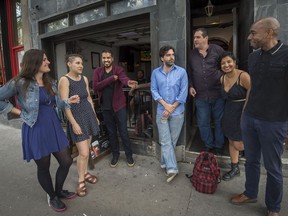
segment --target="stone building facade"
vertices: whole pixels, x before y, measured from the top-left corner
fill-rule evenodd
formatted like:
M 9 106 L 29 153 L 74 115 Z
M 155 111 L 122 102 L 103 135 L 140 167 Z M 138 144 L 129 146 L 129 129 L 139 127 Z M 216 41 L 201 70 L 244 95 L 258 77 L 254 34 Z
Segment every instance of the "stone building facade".
M 247 66 L 247 58 L 251 50 L 247 41 L 250 26 L 254 20 L 267 16 L 273 16 L 279 19 L 282 30 L 279 37 L 284 43 L 288 43 L 288 25 L 286 21 L 288 13 L 288 4 L 286 0 L 218 0 L 210 1 L 215 5 L 213 17 L 207 17 L 204 9 L 207 1 L 173 0 L 62 0 L 51 0 L 47 1 L 37 0 L 20 0 L 22 12 L 23 49 L 36 48 L 45 49 L 51 61 L 52 75 L 57 79 L 67 71 L 63 62 L 64 55 L 69 52 L 78 52 L 84 55 L 84 64 L 86 76 L 91 80 L 94 64 L 100 64 L 100 60 L 91 59 L 92 53 L 97 56 L 101 49 L 108 48 L 115 52 L 116 63 L 124 66 L 130 78 L 135 78 L 134 70 L 141 68 L 145 70 L 148 77 L 152 70 L 161 64 L 158 54 L 159 47 L 168 43 L 176 48 L 176 63 L 187 69 L 187 55 L 193 44 L 193 30 L 198 27 L 205 27 L 213 33 L 213 39 L 218 42 L 226 43 L 227 47 L 237 55 L 239 60 L 239 67 L 245 70 Z M 11 66 L 15 60 L 10 54 L 13 50 L 11 46 L 3 43 L 13 36 L 5 33 L 9 26 L 4 24 L 8 14 L 5 8 L 15 1 L 3 0 L 1 4 L 1 54 L 0 68 L 5 66 L 5 71 L 2 75 L 10 79 L 13 75 Z M 178 147 L 180 160 L 184 159 L 194 149 L 187 143 L 193 143 L 193 139 L 196 129 L 193 108 L 193 100 L 189 97 L 187 104 L 185 125 L 181 134 Z M 154 136 L 149 147 L 157 148 L 157 131 L 154 126 Z M 150 52 L 149 61 L 142 61 L 141 51 Z M 221 34 L 223 33 L 222 39 L 216 34 Z M 215 24 L 211 24 L 214 18 Z M 225 37 L 228 31 L 229 36 Z

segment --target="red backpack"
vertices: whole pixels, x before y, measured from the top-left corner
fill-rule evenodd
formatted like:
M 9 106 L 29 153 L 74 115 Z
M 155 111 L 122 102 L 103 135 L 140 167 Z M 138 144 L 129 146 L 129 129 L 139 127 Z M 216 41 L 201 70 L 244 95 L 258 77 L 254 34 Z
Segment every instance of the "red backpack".
M 189 177 L 192 184 L 195 188 L 198 191 L 204 193 L 212 194 L 216 191 L 217 187 L 220 182 L 220 171 L 218 168 L 218 161 L 216 157 L 215 157 L 213 153 L 205 152 L 201 152 L 196 159 L 193 170 L 193 173 L 191 177 Z

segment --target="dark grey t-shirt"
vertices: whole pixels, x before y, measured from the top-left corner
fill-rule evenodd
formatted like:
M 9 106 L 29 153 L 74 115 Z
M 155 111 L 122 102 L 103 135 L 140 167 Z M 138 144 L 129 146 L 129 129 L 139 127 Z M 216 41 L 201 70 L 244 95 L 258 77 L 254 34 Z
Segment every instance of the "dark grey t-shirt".
M 213 44 L 209 44 L 206 57 L 199 53 L 198 49 L 194 49 L 190 52 L 189 59 L 189 70 L 190 86 L 193 86 L 197 92 L 196 97 L 198 99 L 205 99 L 205 100 L 221 98 L 221 87 L 220 78 L 223 73 L 219 69 L 218 63 L 219 61 L 219 57 L 223 54 L 224 50 L 220 46 Z
M 102 92 L 101 103 L 101 109 L 104 110 L 112 110 L 113 93 L 114 91 L 114 83 L 110 83 L 112 84 L 106 86 L 103 90 Z M 104 73 L 102 79 L 103 80 L 111 76 L 113 76 L 113 74 L 112 69 L 109 73 L 105 72 Z

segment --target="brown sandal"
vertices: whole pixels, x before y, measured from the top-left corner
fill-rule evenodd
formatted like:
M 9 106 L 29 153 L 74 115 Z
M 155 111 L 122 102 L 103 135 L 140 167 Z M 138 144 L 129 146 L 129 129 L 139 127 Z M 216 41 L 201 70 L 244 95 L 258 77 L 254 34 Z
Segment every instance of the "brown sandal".
M 87 191 L 85 181 L 82 181 L 78 183 L 77 187 L 76 192 L 79 197 L 83 197 L 87 195 Z M 81 185 L 83 186 L 80 186 Z
M 98 182 L 98 178 L 97 177 L 93 175 L 88 172 L 84 175 L 84 177 L 85 181 L 92 184 L 96 184 Z

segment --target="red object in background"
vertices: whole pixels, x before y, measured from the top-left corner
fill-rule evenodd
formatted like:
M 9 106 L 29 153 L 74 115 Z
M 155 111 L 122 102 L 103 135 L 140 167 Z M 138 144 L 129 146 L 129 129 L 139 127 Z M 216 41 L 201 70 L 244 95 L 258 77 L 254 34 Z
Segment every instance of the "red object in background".
M 5 84 L 5 73 L 3 65 L 2 54 L 1 49 L 2 51 L 1 42 L 0 44 L 0 86 L 4 84 Z
M 15 46 L 15 41 L 14 34 L 13 30 L 17 30 L 17 26 L 14 26 L 12 8 L 12 3 L 11 1 L 6 5 L 7 17 L 7 27 L 9 38 L 8 42 L 9 46 L 9 50 L 12 76 L 13 77 L 17 76 L 17 75 L 19 72 L 19 66 L 20 64 L 19 59 L 21 62 L 22 58 L 21 59 L 17 58 L 23 56 L 21 55 L 17 55 L 24 51 L 24 47 L 23 45 L 19 45 Z M 19 107 L 16 100 L 16 107 L 19 108 Z
M 23 45 L 15 46 L 15 38 L 12 36 L 14 36 L 13 29 L 16 30 L 17 28 L 17 26 L 13 26 L 14 22 L 13 23 L 12 7 L 11 3 L 9 4 L 7 4 L 7 25 L 9 38 L 8 44 L 9 42 L 9 50 L 11 62 L 12 76 L 15 77 L 19 72 L 19 63 L 21 62 L 18 62 L 18 52 L 20 52 L 24 50 L 24 46 Z

